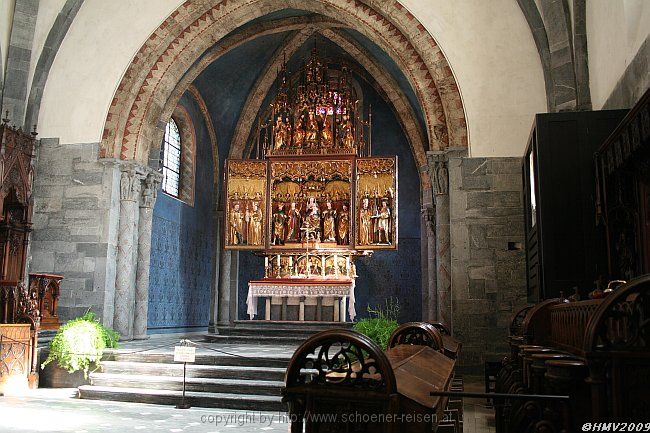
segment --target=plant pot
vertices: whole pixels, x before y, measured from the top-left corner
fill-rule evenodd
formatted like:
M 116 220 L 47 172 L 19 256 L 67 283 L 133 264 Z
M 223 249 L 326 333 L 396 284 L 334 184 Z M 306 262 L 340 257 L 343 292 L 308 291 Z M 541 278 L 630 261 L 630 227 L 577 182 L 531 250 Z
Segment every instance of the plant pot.
M 83 371 L 78 371 L 71 373 L 57 365 L 56 361 L 50 363 L 44 368 L 40 369 L 39 387 L 44 388 L 77 388 L 82 385 L 90 384 L 90 380 L 85 378 Z

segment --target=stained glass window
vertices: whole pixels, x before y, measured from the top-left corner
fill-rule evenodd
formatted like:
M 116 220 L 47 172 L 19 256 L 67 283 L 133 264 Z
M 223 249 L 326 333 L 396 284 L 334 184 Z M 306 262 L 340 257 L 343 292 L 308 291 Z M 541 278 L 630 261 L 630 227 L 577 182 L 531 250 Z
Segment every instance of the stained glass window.
M 181 160 L 181 140 L 179 130 L 175 121 L 171 118 L 166 127 L 161 154 L 163 179 L 162 182 L 162 190 L 166 193 L 174 197 L 179 197 L 179 191 L 180 168 Z

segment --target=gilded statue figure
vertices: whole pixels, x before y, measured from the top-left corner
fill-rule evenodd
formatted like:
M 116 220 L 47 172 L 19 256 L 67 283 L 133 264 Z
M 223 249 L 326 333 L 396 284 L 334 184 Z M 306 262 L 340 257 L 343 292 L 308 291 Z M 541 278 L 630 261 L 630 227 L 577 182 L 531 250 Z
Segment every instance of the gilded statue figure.
M 305 136 L 304 127 L 304 115 L 297 120 L 297 123 L 294 131 L 293 140 L 293 146 L 298 148 L 302 147 Z
M 287 217 L 285 213 L 283 203 L 279 203 L 277 207 L 277 211 L 273 215 L 272 221 L 273 229 L 273 234 L 271 244 L 274 245 L 284 245 L 285 239 L 285 224 Z
M 320 210 L 317 203 L 313 197 L 308 202 L 306 214 L 302 229 L 304 232 L 304 240 L 316 240 L 320 241 L 320 223 L 321 221 Z
M 310 112 L 306 123 L 306 128 L 305 140 L 308 146 L 312 147 L 316 145 L 318 137 L 318 123 L 315 117 L 313 112 Z
M 262 245 L 262 223 L 263 215 L 258 202 L 253 202 L 252 207 L 252 211 L 247 209 L 246 214 L 246 219 L 248 222 L 248 236 L 247 241 L 249 245 Z
M 300 210 L 296 207 L 296 203 L 292 202 L 289 209 L 288 218 L 288 226 L 287 241 L 298 242 L 300 241 L 300 234 L 301 222 L 302 216 Z
M 371 221 L 372 215 L 371 210 L 369 207 L 369 202 L 367 198 L 363 198 L 362 207 L 360 210 L 359 245 L 371 245 Z
M 337 214 L 336 210 L 332 208 L 332 204 L 329 200 L 326 204 L 326 209 L 324 209 L 322 213 L 323 223 L 323 238 L 324 242 L 336 242 L 335 219 Z
M 283 121 L 281 116 L 278 116 L 275 123 L 274 128 L 274 149 L 278 150 L 286 147 L 290 135 L 288 125 Z
M 341 127 L 339 131 L 339 137 L 340 143 L 343 148 L 350 149 L 354 148 L 354 136 L 353 125 L 351 120 L 348 115 L 343 116 L 343 121 Z
M 332 125 L 330 117 L 326 114 L 325 114 L 322 121 L 323 127 L 321 134 L 321 144 L 325 147 L 331 147 L 333 144 L 333 138 Z
M 382 204 L 381 208 L 378 213 L 377 235 L 377 239 L 378 243 L 391 244 L 391 233 L 390 226 L 391 212 L 388 203 L 387 199 L 382 200 Z
M 349 242 L 348 234 L 349 226 L 349 214 L 347 206 L 344 204 L 338 218 L 338 230 L 339 240 L 341 244 L 348 244 Z
M 240 203 L 235 203 L 230 213 L 230 245 L 241 245 L 244 241 L 243 237 L 244 215 L 240 208 Z

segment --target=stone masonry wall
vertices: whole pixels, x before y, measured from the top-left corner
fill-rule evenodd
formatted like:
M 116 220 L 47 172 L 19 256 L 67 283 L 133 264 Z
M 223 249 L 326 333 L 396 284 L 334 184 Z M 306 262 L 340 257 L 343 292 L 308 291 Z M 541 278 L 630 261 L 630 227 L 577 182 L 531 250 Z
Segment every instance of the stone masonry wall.
M 498 360 L 507 352 L 506 339 L 510 320 L 515 311 L 526 303 L 525 258 L 521 162 L 521 158 L 451 158 L 449 163 L 452 281 L 452 325 L 454 336 L 463 342 L 461 369 L 467 373 L 481 373 L 485 360 Z
M 57 139 L 41 139 L 37 153 L 37 159 L 35 171 L 33 230 L 29 272 L 50 272 L 64 275 L 58 310 L 61 321 L 65 321 L 82 314 L 90 307 L 108 326 L 112 326 L 118 215 L 119 211 L 119 172 L 113 162 L 98 162 L 98 143 L 80 144 L 60 144 Z

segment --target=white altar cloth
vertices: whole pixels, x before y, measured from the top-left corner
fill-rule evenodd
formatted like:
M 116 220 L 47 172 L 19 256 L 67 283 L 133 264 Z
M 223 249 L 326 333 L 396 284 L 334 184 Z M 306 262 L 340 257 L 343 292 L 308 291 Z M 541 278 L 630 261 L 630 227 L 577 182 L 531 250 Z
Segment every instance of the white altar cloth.
M 251 317 L 257 316 L 257 299 L 260 297 L 322 297 L 348 298 L 348 313 L 352 322 L 356 316 L 354 288 L 355 288 L 355 280 L 345 280 L 341 281 L 331 280 L 316 281 L 312 280 L 306 281 L 302 281 L 298 279 L 292 280 L 287 279 L 277 280 L 258 280 L 249 282 L 249 288 L 247 298 L 247 314 Z

